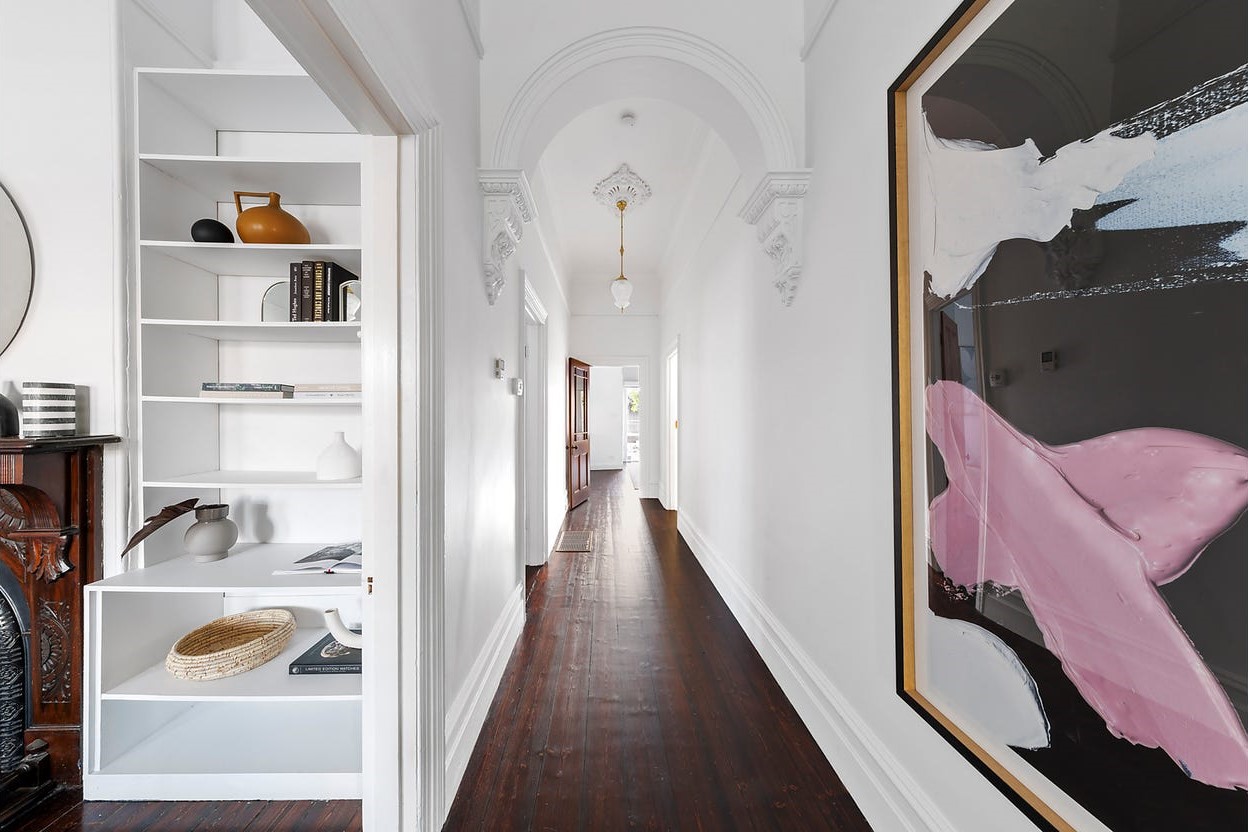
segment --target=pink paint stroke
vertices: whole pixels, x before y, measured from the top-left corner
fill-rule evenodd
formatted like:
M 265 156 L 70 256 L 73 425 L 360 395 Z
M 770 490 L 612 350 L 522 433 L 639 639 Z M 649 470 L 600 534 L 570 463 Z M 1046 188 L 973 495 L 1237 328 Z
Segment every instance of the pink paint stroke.
M 1224 692 L 1155 588 L 1182 575 L 1211 541 L 1233 524 L 1248 506 L 1248 452 L 1218 440 L 1185 431 L 1150 428 L 1123 431 L 1064 446 L 1049 446 L 1017 431 L 972 392 L 954 381 L 932 383 L 926 397 L 928 432 L 944 459 L 950 485 L 930 506 L 930 547 L 939 566 L 954 583 L 970 588 L 987 581 L 1021 590 L 1049 649 L 1059 658 L 1066 674 L 1115 735 L 1146 747 L 1162 747 L 1192 778 L 1217 787 L 1248 789 L 1248 734 Z

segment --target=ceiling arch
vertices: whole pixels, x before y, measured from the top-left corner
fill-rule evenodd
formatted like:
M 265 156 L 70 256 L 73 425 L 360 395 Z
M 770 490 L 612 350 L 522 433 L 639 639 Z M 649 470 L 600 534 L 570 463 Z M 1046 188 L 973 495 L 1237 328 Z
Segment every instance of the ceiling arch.
M 632 27 L 597 33 L 571 44 L 550 57 L 527 79 L 509 105 L 495 141 L 491 168 L 531 170 L 554 135 L 578 114 L 607 99 L 635 96 L 663 99 L 690 109 L 713 127 L 733 151 L 743 169 L 778 170 L 797 168 L 799 161 L 789 126 L 775 103 L 757 78 L 737 59 L 714 44 L 687 32 L 657 27 Z

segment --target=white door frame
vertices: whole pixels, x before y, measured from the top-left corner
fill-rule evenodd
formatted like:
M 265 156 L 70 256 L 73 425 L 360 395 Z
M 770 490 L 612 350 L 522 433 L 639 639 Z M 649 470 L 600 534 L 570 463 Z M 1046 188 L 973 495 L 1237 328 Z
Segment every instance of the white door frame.
M 364 633 L 363 818 L 365 832 L 438 832 L 449 804 L 445 790 L 444 624 L 443 535 L 444 338 L 442 329 L 443 233 L 441 132 L 435 113 L 413 85 L 405 51 L 394 44 L 392 29 L 365 4 L 247 0 L 248 4 L 360 133 L 373 136 L 365 172 L 367 204 L 363 219 L 370 301 L 363 320 L 363 380 L 369 392 L 361 412 L 365 441 L 364 539 L 366 550 Z
M 663 395 L 664 407 L 663 448 L 663 488 L 664 506 L 667 510 L 678 511 L 679 486 L 679 433 L 678 422 L 680 410 L 679 403 L 680 380 L 679 375 L 679 335 L 672 344 L 664 353 L 664 366 L 663 370 L 664 386 Z
M 523 394 L 520 404 L 520 424 L 517 504 L 518 508 L 519 578 L 524 583 L 524 566 L 540 566 L 546 563 L 549 547 L 547 535 L 549 467 L 548 451 L 547 338 L 546 322 L 549 313 L 523 269 L 520 274 L 523 291 L 520 326 L 520 347 Z M 526 355 L 529 327 L 535 328 L 537 344 L 531 355 Z M 537 445 L 537 454 L 530 454 L 530 447 Z

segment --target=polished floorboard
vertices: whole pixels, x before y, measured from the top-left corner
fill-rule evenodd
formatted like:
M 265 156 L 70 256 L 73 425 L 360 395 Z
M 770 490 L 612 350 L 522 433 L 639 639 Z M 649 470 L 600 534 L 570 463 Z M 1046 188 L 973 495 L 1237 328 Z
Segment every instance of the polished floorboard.
M 310 801 L 288 802 L 266 801 L 192 802 L 82 802 L 80 790 L 64 790 L 51 797 L 38 811 L 14 828 L 13 832 L 177 832 L 360 832 L 362 826 L 361 801 Z
M 869 830 L 869 825 L 677 531 L 674 516 L 653 500 L 639 500 L 626 473 L 595 472 L 590 501 L 568 514 L 567 528 L 596 530 L 593 553 L 553 553 L 547 566 L 528 575 L 528 616 L 449 814 L 444 830 L 708 830 Z

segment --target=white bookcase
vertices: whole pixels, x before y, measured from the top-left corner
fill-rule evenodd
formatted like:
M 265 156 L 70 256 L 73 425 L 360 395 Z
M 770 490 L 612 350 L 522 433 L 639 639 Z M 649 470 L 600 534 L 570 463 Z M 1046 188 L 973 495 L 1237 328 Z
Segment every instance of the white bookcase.
M 287 664 L 325 633 L 321 612 L 339 606 L 349 623 L 362 618 L 359 576 L 273 576 L 273 570 L 327 544 L 362 539 L 362 482 L 319 482 L 314 475 L 317 456 L 338 430 L 356 447 L 361 446 L 361 402 L 346 400 L 247 400 L 199 397 L 202 382 L 360 383 L 362 330 L 358 323 L 296 323 L 261 321 L 261 299 L 267 288 L 288 278 L 290 262 L 323 258 L 361 274 L 362 186 L 366 144 L 309 77 L 295 73 L 194 69 L 138 69 L 134 75 L 133 186 L 135 217 L 132 317 L 132 524 L 188 497 L 229 504 L 241 539 L 226 561 L 198 565 L 182 554 L 182 534 L 194 517 L 179 518 L 130 554 L 129 570 L 87 587 L 83 795 L 88 799 L 292 799 L 361 797 L 361 676 L 289 676 Z M 300 628 L 282 655 L 254 671 L 214 682 L 183 682 L 165 672 L 162 660 L 178 636 L 221 615 L 265 607 L 284 607 L 294 612 Z M 188 229 L 197 218 L 214 217 L 234 228 L 234 191 L 278 191 L 284 207 L 305 222 L 315 243 L 306 246 L 191 243 Z

